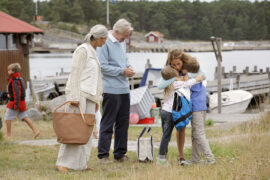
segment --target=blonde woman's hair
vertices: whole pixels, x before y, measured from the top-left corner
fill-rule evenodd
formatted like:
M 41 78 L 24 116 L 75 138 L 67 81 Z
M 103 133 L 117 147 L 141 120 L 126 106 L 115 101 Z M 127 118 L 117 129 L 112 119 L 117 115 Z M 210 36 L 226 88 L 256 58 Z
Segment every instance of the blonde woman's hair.
M 17 73 L 21 71 L 21 67 L 19 63 L 12 63 L 14 64 L 10 64 L 8 67 L 8 70 L 11 70 L 15 73 Z
M 183 61 L 182 58 L 181 58 L 184 53 L 183 50 L 179 49 L 174 49 L 168 53 L 167 62 L 166 60 L 166 65 L 171 65 L 171 61 L 175 59 L 178 59 Z

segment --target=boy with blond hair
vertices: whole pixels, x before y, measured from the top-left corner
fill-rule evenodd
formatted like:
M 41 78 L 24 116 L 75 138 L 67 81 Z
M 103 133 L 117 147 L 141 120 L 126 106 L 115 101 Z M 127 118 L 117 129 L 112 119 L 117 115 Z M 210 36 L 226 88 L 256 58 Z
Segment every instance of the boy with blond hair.
M 7 132 L 6 136 L 9 137 L 11 136 L 11 122 L 16 116 L 21 120 L 25 122 L 32 130 L 34 134 L 34 138 L 38 137 L 40 133 L 40 132 L 33 124 L 31 120 L 28 117 L 26 111 L 27 110 L 25 100 L 25 87 L 24 82 L 20 75 L 21 67 L 19 63 L 13 63 L 8 66 L 8 72 L 9 78 L 8 89 L 9 101 L 7 105 L 7 110 L 5 116 Z

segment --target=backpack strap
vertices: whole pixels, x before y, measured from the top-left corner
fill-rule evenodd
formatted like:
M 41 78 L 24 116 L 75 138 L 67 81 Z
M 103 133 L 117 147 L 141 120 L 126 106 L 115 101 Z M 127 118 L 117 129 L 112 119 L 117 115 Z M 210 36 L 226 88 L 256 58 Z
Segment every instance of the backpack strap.
M 174 126 L 175 125 L 189 117 L 189 116 L 193 114 L 192 113 L 190 110 L 190 112 L 180 118 L 176 121 L 174 122 Z
M 175 91 L 175 97 L 174 98 L 177 98 L 178 101 L 177 102 L 177 109 L 178 107 L 180 97 L 179 99 L 178 96 L 179 98 L 179 94 L 186 100 L 189 106 L 190 111 L 192 112 L 192 108 L 190 104 L 190 101 L 188 101 L 185 95 L 181 92 L 177 91 L 176 93 Z M 176 96 L 177 96 L 178 97 L 176 97 Z

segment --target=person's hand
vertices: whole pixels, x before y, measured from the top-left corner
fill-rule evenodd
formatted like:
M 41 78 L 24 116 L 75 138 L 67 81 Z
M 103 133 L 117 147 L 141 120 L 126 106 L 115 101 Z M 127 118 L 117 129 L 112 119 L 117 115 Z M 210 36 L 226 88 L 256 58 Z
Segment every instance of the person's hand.
M 132 67 L 127 67 L 129 68 L 125 68 L 124 71 L 124 75 L 128 77 L 131 77 L 135 75 L 135 72 Z
M 80 103 L 79 101 L 71 101 L 71 103 L 70 104 L 74 106 L 79 107 Z
M 186 74 L 183 78 L 183 81 L 187 81 L 189 78 L 190 77 Z
M 184 81 L 184 78 L 180 76 L 177 76 L 176 79 L 178 81 Z
M 196 79 L 197 82 L 200 82 L 204 80 L 204 76 L 202 75 L 197 75 L 195 79 Z
M 99 109 L 99 104 L 96 103 L 95 111 L 96 113 Z

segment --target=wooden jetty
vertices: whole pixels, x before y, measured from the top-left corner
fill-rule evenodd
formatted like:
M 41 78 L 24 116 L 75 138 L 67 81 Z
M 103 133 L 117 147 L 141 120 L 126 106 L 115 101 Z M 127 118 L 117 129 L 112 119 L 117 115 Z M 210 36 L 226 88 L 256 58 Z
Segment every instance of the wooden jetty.
M 265 72 L 260 71 L 256 71 L 256 66 L 253 72 L 248 72 L 247 74 L 246 68 L 243 73 L 237 73 L 235 67 L 233 67 L 233 71 L 229 73 L 222 73 L 222 77 L 221 84 L 223 90 L 234 90 L 238 89 L 247 90 L 255 96 L 263 95 L 268 94 L 270 97 L 270 74 L 268 67 Z M 60 73 L 56 73 L 56 76 L 53 76 L 40 79 L 35 78 L 31 80 L 34 88 L 35 85 L 46 84 L 51 87 L 52 87 L 51 85 L 57 84 L 57 87 L 61 93 L 64 93 L 66 84 L 68 77 L 69 73 L 64 71 L 63 67 Z M 130 85 L 130 89 L 134 89 L 139 87 L 143 75 L 143 71 L 135 74 L 135 76 L 129 79 Z M 211 81 L 207 81 L 207 90 L 209 93 L 213 93 L 217 92 L 217 80 L 213 80 Z M 150 90 L 153 95 L 158 98 L 163 99 L 163 91 L 159 90 L 155 87 L 151 87 Z M 38 91 L 39 95 L 43 99 L 46 93 L 42 93 L 42 91 Z M 145 64 L 145 68 L 151 67 L 151 63 Z M 55 89 L 51 88 L 50 91 L 51 92 L 55 91 Z
M 240 89 L 248 91 L 254 95 L 256 95 L 265 94 L 270 92 L 270 73 L 266 74 L 257 75 L 241 76 L 237 76 L 232 78 L 226 79 L 222 79 L 221 84 L 222 88 L 231 89 L 231 90 Z M 214 81 L 207 81 L 207 91 L 210 92 L 217 92 L 217 80 L 212 80 Z

